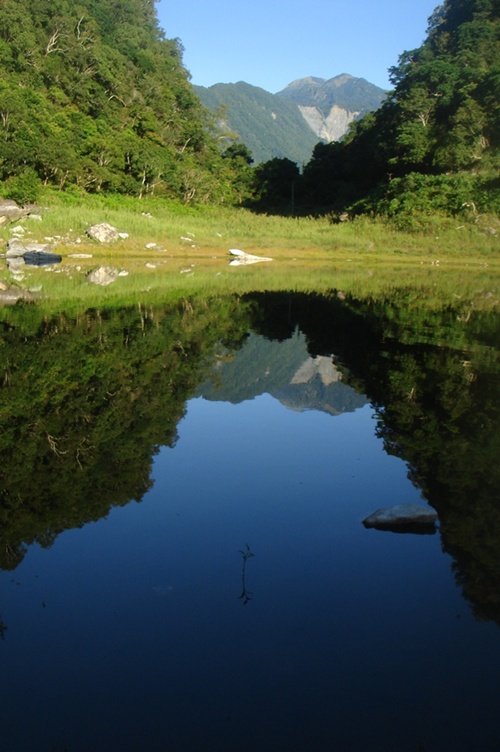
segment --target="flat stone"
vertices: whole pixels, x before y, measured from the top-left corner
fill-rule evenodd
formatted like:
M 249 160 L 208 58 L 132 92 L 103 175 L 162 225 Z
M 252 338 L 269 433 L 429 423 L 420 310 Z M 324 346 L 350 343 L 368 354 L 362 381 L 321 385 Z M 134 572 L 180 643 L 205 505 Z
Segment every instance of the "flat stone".
M 419 529 L 425 530 L 430 528 L 434 529 L 437 518 L 437 513 L 432 507 L 414 503 L 408 503 L 386 508 L 379 509 L 370 515 L 363 521 L 363 525 L 367 528 L 398 531 L 413 530 L 417 531 Z

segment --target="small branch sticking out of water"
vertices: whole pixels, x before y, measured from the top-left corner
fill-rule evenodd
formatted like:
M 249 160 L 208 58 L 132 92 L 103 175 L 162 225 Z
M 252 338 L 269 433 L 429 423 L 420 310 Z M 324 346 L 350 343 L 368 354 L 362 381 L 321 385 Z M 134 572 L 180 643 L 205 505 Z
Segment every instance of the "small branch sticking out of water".
M 242 592 L 239 598 L 243 600 L 244 606 L 251 598 L 252 593 L 246 589 L 246 566 L 248 559 L 252 558 L 254 555 L 247 543 L 245 551 L 239 550 L 243 558 L 242 571 Z

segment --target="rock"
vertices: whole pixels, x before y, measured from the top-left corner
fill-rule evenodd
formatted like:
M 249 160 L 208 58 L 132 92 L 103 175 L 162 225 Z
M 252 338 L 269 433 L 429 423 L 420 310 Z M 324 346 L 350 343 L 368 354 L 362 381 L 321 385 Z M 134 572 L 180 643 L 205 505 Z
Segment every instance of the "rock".
M 25 265 L 24 255 L 20 255 L 18 256 L 14 256 L 7 259 L 7 264 L 9 271 L 13 274 L 19 273 Z
M 94 284 L 104 286 L 108 285 L 116 280 L 120 276 L 118 270 L 111 267 L 103 266 L 94 270 L 87 275 L 87 279 Z
M 24 243 L 17 239 L 13 238 L 8 241 L 6 256 L 8 266 L 11 273 L 19 272 L 21 266 L 25 264 L 39 266 L 59 263 L 63 260 L 60 255 L 52 253 L 51 246 L 47 244 L 35 243 Z
M 13 238 L 8 241 L 7 246 L 6 254 L 6 258 L 20 257 L 25 255 L 27 249 L 24 245 L 19 239 Z
M 47 253 L 52 251 L 51 246 L 46 243 L 30 243 L 32 242 L 23 244 L 25 245 L 26 252 L 40 252 Z
M 431 507 L 413 503 L 397 505 L 389 508 L 379 509 L 370 515 L 363 521 L 363 525 L 367 528 L 372 528 L 404 532 L 406 531 L 415 532 L 431 532 L 435 530 L 435 523 L 437 519 L 437 512 Z
M 0 305 L 14 305 L 21 300 L 29 302 L 36 299 L 33 295 L 26 291 L 14 286 L 12 286 L 5 290 L 0 289 Z
M 33 212 L 40 211 L 40 207 L 30 204 L 20 207 L 15 201 L 8 199 L 0 199 L 0 218 L 4 218 L 0 225 L 9 222 L 16 221 L 25 216 L 32 214 Z
M 58 254 L 57 254 L 43 250 L 28 250 L 24 255 L 23 259 L 26 265 L 30 265 L 43 266 L 62 262 L 62 257 Z
M 246 265 L 265 261 L 269 261 L 273 260 L 272 258 L 253 255 L 245 252 L 238 249 L 229 249 L 230 254 L 236 257 L 229 264 L 234 266 L 239 265 Z
M 4 222 L 11 222 L 16 220 L 23 216 L 23 211 L 19 205 L 15 201 L 7 199 L 0 199 L 0 216 L 5 218 Z
M 119 231 L 108 223 L 99 223 L 101 224 L 94 225 L 86 230 L 87 235 L 98 242 L 105 243 L 113 242 L 119 239 Z

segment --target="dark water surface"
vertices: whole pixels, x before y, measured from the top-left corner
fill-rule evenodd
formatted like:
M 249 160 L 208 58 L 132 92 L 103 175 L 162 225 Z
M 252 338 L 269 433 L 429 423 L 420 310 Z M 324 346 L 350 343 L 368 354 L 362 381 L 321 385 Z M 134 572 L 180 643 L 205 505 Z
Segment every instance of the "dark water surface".
M 239 298 L 180 302 L 164 308 L 87 312 L 79 317 L 36 320 L 36 315 L 10 312 L 3 324 L 2 461 L 0 592 L 1 747 L 5 752 L 44 751 L 185 750 L 440 751 L 500 751 L 500 562 L 498 317 L 491 313 L 461 321 L 461 311 L 411 313 L 405 304 L 286 294 L 264 294 Z M 405 502 L 432 503 L 440 519 L 434 535 L 399 534 L 365 529 L 361 521 L 375 509 Z

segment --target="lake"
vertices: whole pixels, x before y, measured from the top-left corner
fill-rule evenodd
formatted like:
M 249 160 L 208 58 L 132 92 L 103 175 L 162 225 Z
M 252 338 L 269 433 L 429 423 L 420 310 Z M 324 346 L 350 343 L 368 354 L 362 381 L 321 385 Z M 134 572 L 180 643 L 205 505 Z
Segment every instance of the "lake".
M 403 291 L 373 296 L 282 292 L 204 297 L 49 315 L 29 306 L 2 311 L 1 336 L 0 659 L 2 670 L 2 752 L 220 751 L 397 752 L 497 752 L 500 748 L 498 696 L 500 685 L 500 317 L 486 289 L 472 308 L 457 297 L 440 306 Z M 422 534 L 365 529 L 362 521 L 376 509 L 411 502 L 434 507 L 439 514 L 436 529 Z

